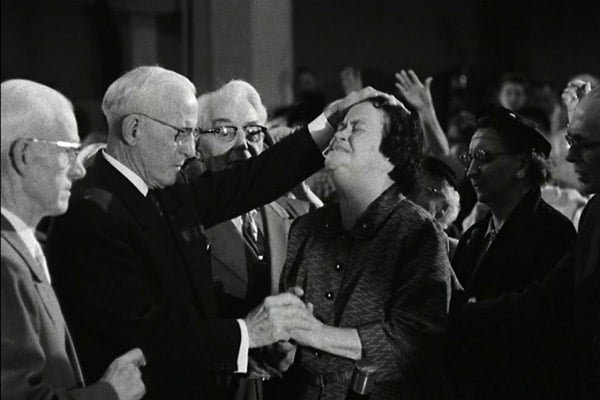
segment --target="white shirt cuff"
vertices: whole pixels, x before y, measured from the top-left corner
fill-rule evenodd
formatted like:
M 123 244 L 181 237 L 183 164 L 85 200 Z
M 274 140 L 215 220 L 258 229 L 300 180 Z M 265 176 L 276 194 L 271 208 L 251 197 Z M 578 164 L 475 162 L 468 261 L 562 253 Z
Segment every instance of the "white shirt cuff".
M 335 128 L 331 126 L 327 120 L 327 119 L 323 113 L 321 113 L 316 119 L 309 123 L 308 128 L 309 132 L 313 133 L 316 132 L 321 131 L 325 129 L 331 129 Z
M 241 319 L 237 319 L 240 329 L 241 334 L 241 338 L 239 350 L 237 360 L 237 368 L 236 373 L 247 373 L 248 367 L 249 340 L 249 336 L 247 327 L 245 322 Z

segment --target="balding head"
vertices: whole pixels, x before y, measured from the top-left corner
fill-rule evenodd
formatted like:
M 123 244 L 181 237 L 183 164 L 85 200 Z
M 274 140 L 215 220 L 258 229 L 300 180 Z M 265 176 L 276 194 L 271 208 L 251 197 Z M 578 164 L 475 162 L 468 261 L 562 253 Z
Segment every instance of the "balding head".
M 66 211 L 73 181 L 82 177 L 85 173 L 82 164 L 72 161 L 73 152 L 79 141 L 73 107 L 69 100 L 58 92 L 41 84 L 25 80 L 10 80 L 1 84 L 2 105 L 1 125 L 2 149 L 2 205 L 19 216 L 33 227 L 43 216 L 60 214 Z
M 567 159 L 575 165 L 575 170 L 578 175 L 583 187 L 583 190 L 588 193 L 600 193 L 600 86 L 597 86 L 581 100 L 575 109 L 568 130 L 569 135 L 573 143 L 568 152 Z
M 21 138 L 33 138 L 55 140 L 70 140 L 65 137 L 54 137 L 59 133 L 47 128 L 52 124 L 62 123 L 61 119 L 66 119 L 75 122 L 72 104 L 67 98 L 57 91 L 46 86 L 32 81 L 16 79 L 6 81 L 1 84 L 1 137 L 2 155 L 3 161 L 11 146 L 14 141 Z

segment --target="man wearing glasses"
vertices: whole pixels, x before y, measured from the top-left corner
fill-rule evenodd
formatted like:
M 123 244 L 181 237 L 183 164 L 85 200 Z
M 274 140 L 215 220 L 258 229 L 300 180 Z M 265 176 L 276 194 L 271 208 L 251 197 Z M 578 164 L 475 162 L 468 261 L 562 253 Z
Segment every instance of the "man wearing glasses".
M 210 247 L 203 228 L 234 217 L 275 199 L 322 166 L 322 152 L 332 134 L 327 118 L 335 122 L 353 103 L 379 93 L 372 89 L 366 89 L 334 105 L 308 127 L 254 158 L 234 168 L 190 178 L 180 173 L 185 161 L 194 156 L 198 107 L 194 86 L 186 77 L 159 67 L 139 67 L 118 78 L 108 89 L 101 104 L 108 123 L 108 141 L 106 149 L 96 155 L 84 178 L 74 187 L 72 205 L 68 213 L 53 221 L 48 238 L 49 255 L 58 292 L 63 301 L 66 315 L 71 319 L 74 338 L 81 347 L 84 374 L 92 379 L 100 373 L 100 365 L 114 354 L 134 344 L 142 348 L 149 362 L 144 372 L 148 399 L 180 399 L 217 398 L 217 374 L 247 371 L 248 349 L 263 346 L 289 338 L 288 331 L 298 324 L 295 316 L 304 303 L 290 294 L 269 297 L 243 319 L 218 319 L 209 256 Z M 61 262 L 70 264 L 73 268 L 66 270 Z
M 77 156 L 80 147 L 73 107 L 63 95 L 45 86 L 26 80 L 11 80 L 2 83 L 2 179 L 1 183 L 2 217 L 2 291 L 1 311 L 2 319 L 1 397 L 8 399 L 141 399 L 145 390 L 138 367 L 146 363 L 140 349 L 135 349 L 114 360 L 96 384 L 85 387 L 76 352 L 52 286 L 46 260 L 40 245 L 33 234 L 42 217 L 62 214 L 67 210 L 72 184 L 86 174 Z
M 207 229 L 206 234 L 211 245 L 211 266 L 222 316 L 239 317 L 245 315 L 268 295 L 279 292 L 279 279 L 286 255 L 288 230 L 293 219 L 308 212 L 310 203 L 284 196 L 277 200 Z M 262 153 L 265 147 L 267 112 L 256 89 L 245 81 L 233 80 L 213 92 L 198 97 L 200 133 L 197 144 L 199 160 L 190 164 L 188 170 L 197 169 L 197 163 L 213 171 L 218 171 L 232 167 L 249 158 Z M 231 385 L 231 398 L 244 398 L 247 391 L 257 394 L 262 392 L 262 381 L 258 380 L 248 381 L 240 376 L 235 376 Z

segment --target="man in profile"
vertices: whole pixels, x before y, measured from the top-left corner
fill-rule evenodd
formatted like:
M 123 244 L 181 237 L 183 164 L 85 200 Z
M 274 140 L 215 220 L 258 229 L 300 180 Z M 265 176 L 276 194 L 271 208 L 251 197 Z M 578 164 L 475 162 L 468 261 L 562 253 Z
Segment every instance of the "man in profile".
M 43 217 L 62 214 L 67 210 L 72 183 L 85 175 L 85 170 L 76 156 L 80 146 L 73 106 L 62 94 L 41 84 L 24 80 L 10 80 L 1 84 L 2 109 L 1 114 L 1 198 L 2 204 L 1 231 L 1 285 L 2 342 L 1 363 L 1 398 L 6 399 L 79 399 L 134 400 L 142 398 L 145 391 L 139 368 L 146 362 L 140 349 L 135 349 L 114 360 L 97 383 L 85 387 L 76 352 L 53 289 L 44 254 L 34 235 L 35 228 Z M 66 269 L 72 268 L 66 259 Z

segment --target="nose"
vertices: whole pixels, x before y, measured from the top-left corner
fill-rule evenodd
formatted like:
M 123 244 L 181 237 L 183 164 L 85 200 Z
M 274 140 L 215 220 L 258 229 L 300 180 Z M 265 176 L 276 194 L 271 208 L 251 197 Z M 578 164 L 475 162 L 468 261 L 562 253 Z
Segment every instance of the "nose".
M 578 160 L 580 156 L 580 152 L 577 150 L 576 146 L 570 146 L 567 152 L 566 159 L 569 162 L 574 163 Z
M 480 172 L 480 166 L 478 165 L 474 165 L 476 164 L 476 160 L 471 160 L 466 171 L 466 176 L 469 178 L 473 177 L 479 174 Z
M 185 155 L 186 159 L 189 158 L 195 157 L 196 153 L 196 142 L 193 135 L 190 135 L 186 137 L 186 138 L 180 146 L 180 149 L 181 153 Z
M 348 140 L 348 138 L 350 135 L 350 127 L 348 126 L 346 126 L 341 129 L 337 130 L 335 134 L 334 135 L 335 138 L 341 140 Z
M 242 148 L 247 149 L 248 147 L 246 136 L 246 134 L 244 130 L 238 127 L 237 129 L 233 147 L 238 148 Z
M 86 171 L 85 168 L 82 163 L 82 159 L 78 157 L 70 164 L 67 176 L 73 181 L 78 180 L 82 178 L 86 175 Z

